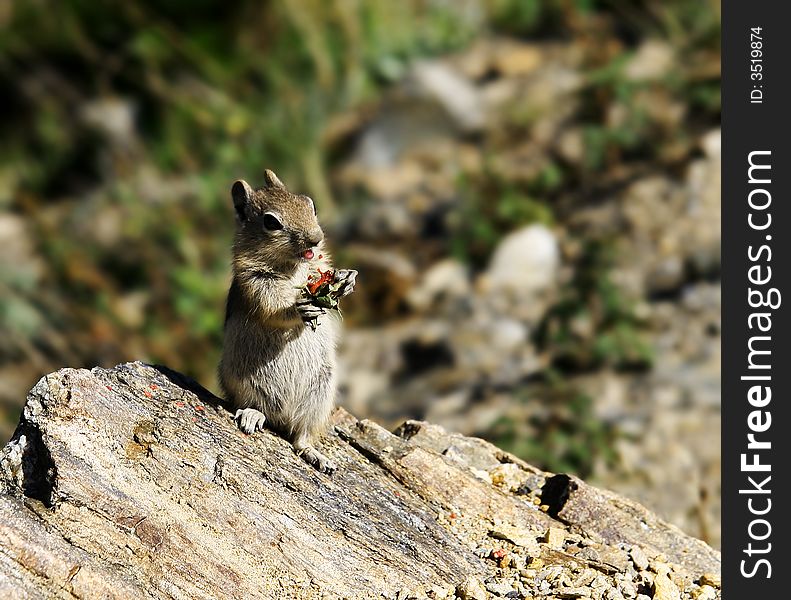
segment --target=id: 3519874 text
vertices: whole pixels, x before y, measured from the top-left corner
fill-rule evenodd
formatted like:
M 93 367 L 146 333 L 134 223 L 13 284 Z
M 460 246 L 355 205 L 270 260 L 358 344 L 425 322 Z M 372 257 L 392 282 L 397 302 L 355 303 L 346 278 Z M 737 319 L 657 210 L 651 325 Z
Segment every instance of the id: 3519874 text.
M 750 27 L 750 77 L 752 85 L 750 93 L 750 102 L 753 104 L 761 104 L 763 101 L 763 80 L 764 76 L 763 69 L 763 48 L 762 27 Z

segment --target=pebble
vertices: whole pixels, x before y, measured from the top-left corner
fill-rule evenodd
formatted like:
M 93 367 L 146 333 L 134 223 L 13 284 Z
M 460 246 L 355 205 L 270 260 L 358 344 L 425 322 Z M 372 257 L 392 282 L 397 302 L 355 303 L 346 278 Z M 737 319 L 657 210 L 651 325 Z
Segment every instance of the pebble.
M 574 583 L 574 587 L 580 587 L 589 586 L 593 582 L 597 575 L 597 573 L 595 570 L 586 568 L 582 570 L 582 571 Z
M 625 600 L 624 596 L 618 588 L 613 587 L 608 590 L 604 596 L 605 600 Z
M 629 553 L 630 558 L 637 569 L 642 571 L 647 569 L 649 565 L 649 561 L 647 557 L 643 551 L 639 546 L 633 546 Z
M 545 542 L 550 546 L 554 548 L 562 548 L 565 541 L 566 535 L 565 530 L 559 528 L 553 527 L 547 528 L 544 538 Z
M 598 551 L 590 547 L 586 547 L 579 551 L 576 555 L 579 559 L 582 559 L 595 562 L 601 562 L 601 557 Z
M 680 592 L 678 588 L 670 578 L 669 574 L 669 570 L 666 565 L 660 565 L 657 569 L 657 573 L 654 579 L 653 590 L 653 600 L 681 600 Z
M 717 596 L 716 591 L 714 588 L 708 585 L 703 585 L 693 592 L 693 596 L 694 600 L 715 600 Z
M 473 576 L 469 576 L 465 581 L 459 584 L 456 589 L 456 594 L 460 600 L 487 600 L 487 592 L 480 580 Z
M 488 591 L 497 596 L 506 597 L 510 594 L 518 591 L 514 589 L 512 584 L 502 581 L 493 581 L 491 582 L 487 582 L 485 586 Z
M 454 592 L 453 588 L 448 589 L 444 587 L 435 585 L 430 588 L 427 593 L 427 596 L 433 600 L 442 600 L 453 596 Z
M 589 588 L 581 587 L 562 587 L 564 588 L 559 588 L 554 591 L 554 595 L 560 598 L 586 598 L 591 597 L 591 591 Z
M 490 530 L 490 535 L 495 538 L 509 541 L 518 547 L 522 547 L 527 549 L 529 556 L 537 555 L 541 552 L 536 537 L 535 532 L 527 529 L 518 527 L 505 523 L 494 524 L 496 526 Z
M 619 583 L 619 589 L 623 595 L 627 598 L 635 598 L 637 595 L 637 587 L 631 580 L 625 579 Z

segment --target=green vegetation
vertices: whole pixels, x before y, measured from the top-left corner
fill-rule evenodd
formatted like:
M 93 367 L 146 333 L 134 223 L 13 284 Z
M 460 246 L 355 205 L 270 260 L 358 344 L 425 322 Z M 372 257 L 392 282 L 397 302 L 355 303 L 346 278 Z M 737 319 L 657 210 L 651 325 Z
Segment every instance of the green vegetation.
M 526 189 L 522 189 L 488 172 L 485 177 L 477 179 L 462 178 L 458 187 L 461 193 L 460 208 L 453 215 L 451 221 L 452 230 L 449 241 L 451 253 L 460 260 L 477 268 L 483 268 L 498 242 L 504 235 L 518 227 L 532 223 L 553 224 L 554 216 L 550 204 L 540 200 Z M 535 189 L 543 186 L 550 187 L 559 175 L 548 166 L 536 179 Z
M 564 288 L 557 303 L 548 310 L 535 335 L 536 345 L 550 353 L 552 364 L 559 369 L 570 370 L 588 369 L 606 366 L 618 369 L 645 369 L 651 366 L 652 353 L 650 346 L 640 330 L 641 323 L 632 303 L 613 280 L 612 272 L 614 245 L 600 240 L 589 240 L 585 244 L 576 263 L 572 280 Z
M 649 368 L 652 362 L 652 350 L 632 303 L 612 280 L 613 243 L 601 240 L 593 240 L 585 243 L 576 262 L 573 279 L 561 290 L 559 300 L 547 311 L 534 336 L 537 347 L 547 353 L 549 362 L 538 381 L 526 384 L 516 396 L 529 418 L 520 420 L 504 415 L 484 434 L 498 445 L 549 471 L 575 473 L 585 478 L 592 473 L 598 460 L 611 464 L 615 459 L 613 446 L 616 433 L 595 414 L 592 398 L 568 380 L 571 373 L 599 368 L 642 370 Z
M 574 473 L 584 478 L 590 475 L 598 461 L 611 462 L 615 460 L 613 448 L 614 433 L 609 426 L 595 415 L 591 397 L 563 382 L 555 374 L 548 377 L 548 383 L 527 388 L 516 397 L 529 415 L 528 420 L 516 420 L 506 415 L 500 418 L 485 435 L 500 447 L 535 464 L 548 471 Z

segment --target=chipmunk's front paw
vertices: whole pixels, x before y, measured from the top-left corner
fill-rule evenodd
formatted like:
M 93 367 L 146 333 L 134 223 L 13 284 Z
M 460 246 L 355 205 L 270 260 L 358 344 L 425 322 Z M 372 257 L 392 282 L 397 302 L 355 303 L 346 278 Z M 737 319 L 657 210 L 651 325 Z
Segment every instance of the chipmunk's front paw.
M 238 409 L 235 414 L 235 420 L 240 430 L 247 434 L 252 434 L 256 431 L 263 431 L 266 420 L 266 418 L 264 414 L 257 410 L 252 408 Z
M 347 270 L 344 269 L 336 271 L 333 283 L 340 284 L 337 294 L 338 298 L 344 297 L 352 293 L 356 282 L 356 278 L 359 273 L 355 270 Z
M 309 445 L 297 450 L 297 454 L 304 460 L 319 471 L 323 473 L 332 474 L 337 470 L 337 466 L 333 462 L 318 451 L 312 446 Z
M 306 298 L 298 301 L 295 306 L 299 314 L 306 326 L 309 326 L 315 330 L 319 317 L 325 314 L 327 309 L 311 304 L 311 298 Z

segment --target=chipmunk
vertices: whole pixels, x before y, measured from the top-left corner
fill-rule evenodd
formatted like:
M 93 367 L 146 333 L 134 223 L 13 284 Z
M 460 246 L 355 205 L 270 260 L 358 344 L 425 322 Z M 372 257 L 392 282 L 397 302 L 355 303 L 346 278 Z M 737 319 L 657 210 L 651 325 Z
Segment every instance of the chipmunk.
M 312 446 L 312 442 L 324 428 L 334 404 L 336 388 L 336 343 L 339 332 L 339 319 L 336 313 L 314 305 L 300 293 L 311 272 L 330 270 L 331 264 L 313 200 L 307 196 L 292 194 L 272 171 L 266 169 L 263 188 L 254 189 L 244 181 L 235 181 L 231 191 L 237 224 L 233 252 L 233 278 L 227 299 L 223 351 L 219 367 L 219 382 L 226 396 L 236 410 L 235 419 L 240 429 L 248 434 L 263 430 L 265 423 L 292 442 L 294 449 L 303 459 L 321 472 L 332 473 L 337 467 Z M 338 298 L 353 292 L 357 272 L 353 270 L 337 270 L 333 282 L 339 285 Z

